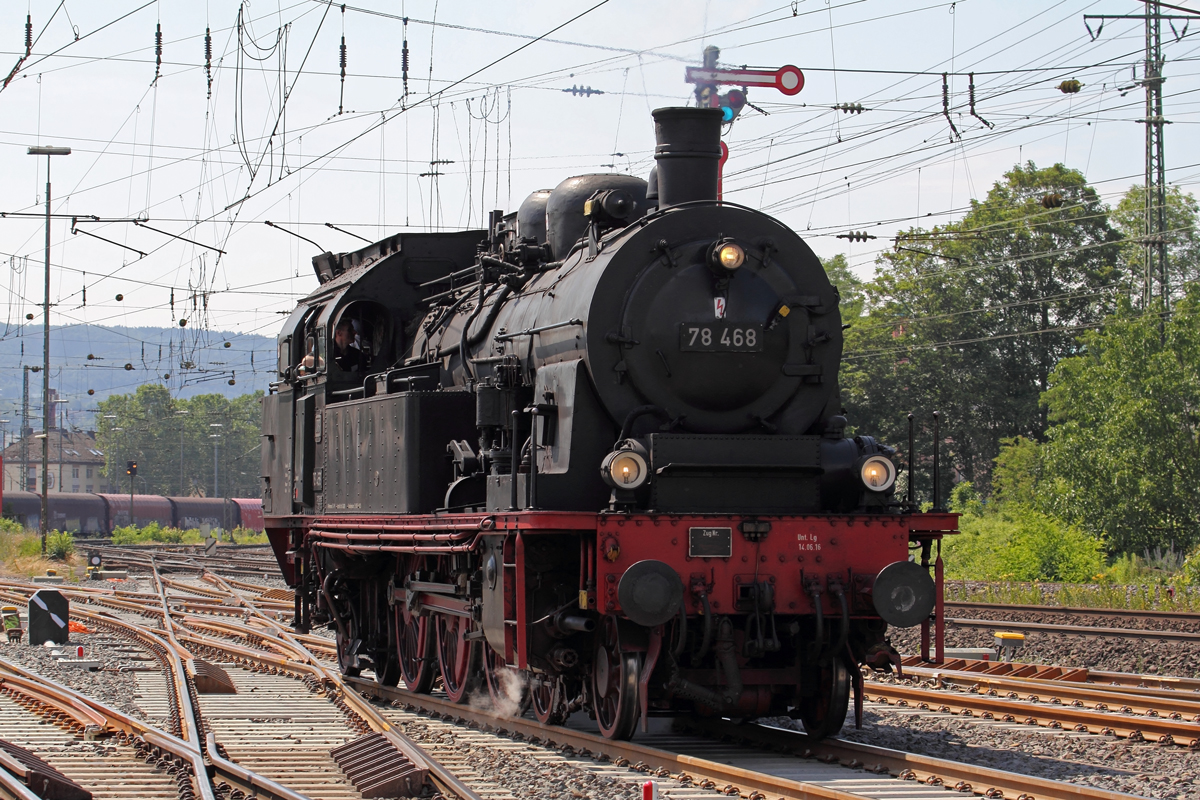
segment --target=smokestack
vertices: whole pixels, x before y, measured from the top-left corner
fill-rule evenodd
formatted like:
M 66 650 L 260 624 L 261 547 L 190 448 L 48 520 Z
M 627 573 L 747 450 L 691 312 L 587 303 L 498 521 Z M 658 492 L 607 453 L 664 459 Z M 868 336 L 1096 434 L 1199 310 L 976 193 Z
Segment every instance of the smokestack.
M 717 195 L 720 148 L 720 133 L 723 116 L 721 109 L 681 107 L 655 109 L 652 114 L 655 122 L 658 201 L 659 208 L 694 201 L 716 201 Z

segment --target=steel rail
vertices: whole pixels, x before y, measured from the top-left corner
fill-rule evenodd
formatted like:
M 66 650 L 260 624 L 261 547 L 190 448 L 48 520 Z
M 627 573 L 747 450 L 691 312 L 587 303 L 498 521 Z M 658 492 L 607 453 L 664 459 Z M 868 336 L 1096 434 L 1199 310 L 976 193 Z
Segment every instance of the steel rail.
M 1027 702 L 971 693 L 950 692 L 918 687 L 870 682 L 864 690 L 867 695 L 874 695 L 878 702 L 922 710 L 928 710 L 1016 722 L 1045 727 L 1089 732 L 1096 731 L 1142 742 L 1153 736 L 1161 744 L 1175 744 L 1177 739 L 1183 739 L 1192 749 L 1200 749 L 1200 723 L 1145 716 L 1135 717 L 1063 705 L 1033 707 Z
M 1089 704 L 1097 710 L 1130 708 L 1127 713 L 1170 717 L 1172 713 L 1178 713 L 1182 718 L 1191 716 L 1191 722 L 1200 722 L 1200 697 L 1167 690 L 1126 686 L 1107 686 L 1096 682 L 1047 679 L 1032 677 L 981 674 L 956 670 L 925 667 L 906 667 L 906 676 L 927 678 L 936 682 L 939 686 L 961 687 L 970 692 L 1003 693 L 1014 699 L 1021 694 L 1026 702 L 1039 702 L 1046 698 L 1046 702 L 1056 705 L 1063 702 L 1079 707 Z
M 1129 800 L 1135 796 L 1084 785 L 1048 779 L 865 744 L 837 739 L 813 740 L 804 733 L 760 724 L 744 725 L 721 719 L 693 718 L 686 723 L 688 728 L 766 748 L 781 748 L 798 755 L 870 771 L 885 771 L 901 779 L 949 787 L 966 784 L 961 791 L 992 796 L 991 790 L 999 790 L 1006 798 L 1021 797 L 1042 800 Z
M 102 727 L 140 738 L 151 746 L 188 762 L 192 768 L 192 780 L 198 796 L 204 800 L 216 800 L 200 745 L 198 727 L 188 725 L 188 732 L 195 732 L 196 740 L 189 741 L 132 718 L 82 694 L 1 659 L 0 668 L 16 676 L 4 676 L 5 682 L 14 686 L 23 680 L 49 687 L 51 696 L 58 692 L 64 701 L 97 712 L 105 718 Z M 172 645 L 148 628 L 111 616 L 77 608 L 71 613 L 96 625 L 118 628 L 165 652 L 178 676 L 183 668 L 182 661 Z M 310 800 L 303 795 L 276 784 L 250 770 L 240 767 L 234 771 L 216 770 L 216 776 L 249 796 L 257 790 L 268 789 L 272 800 Z M 23 605 L 27 600 L 9 590 L 0 590 L 0 596 Z M 190 708 L 190 695 L 179 709 Z M 26 689 L 33 691 L 34 685 L 26 683 Z M 246 775 L 252 776 L 253 781 L 245 782 Z M 178 686 L 177 679 L 171 682 Z M 278 791 L 269 787 L 278 786 Z
M 1148 690 L 1169 697 L 1178 692 L 1200 693 L 1200 679 L 1171 676 L 1113 672 L 1013 661 L 989 661 L 970 659 L 948 658 L 941 664 L 923 661 L 918 657 L 905 657 L 903 661 L 903 670 L 925 669 L 944 671 L 956 671 L 987 676 L 1045 680 L 1057 683 L 1082 683 Z
M 19 687 L 22 693 L 39 700 L 45 697 L 98 714 L 100 727 L 110 731 L 114 730 L 140 739 L 149 745 L 189 763 L 192 769 L 191 782 L 198 796 L 210 800 L 216 799 L 199 746 L 134 719 L 78 692 L 0 658 L 0 669 L 7 673 L 3 675 L 4 684 Z M 297 798 L 280 798 L 277 800 L 300 800 Z
M 1200 613 L 1185 611 L 1166 611 L 1100 608 L 1096 607 L 1075 607 L 975 602 L 967 601 L 944 601 L 945 608 L 959 608 L 970 611 L 984 610 L 1002 613 L 1011 611 L 1092 617 L 1106 617 L 1153 620 L 1194 622 L 1200 625 Z
M 341 676 L 327 669 L 311 652 L 292 636 L 291 632 L 263 613 L 236 589 L 214 574 L 213 578 L 257 617 L 276 631 L 281 641 L 293 649 L 294 653 L 312 669 L 320 673 L 324 681 L 338 688 L 347 704 L 366 721 L 375 732 L 384 735 L 398 752 L 403 753 L 415 767 L 424 769 L 444 790 L 448 790 L 463 800 L 484 800 L 479 795 L 411 739 L 402 733 L 356 693 L 346 686 Z
M 947 625 L 969 628 L 998 628 L 1014 631 L 1029 631 L 1091 637 L 1142 639 L 1167 641 L 1200 642 L 1200 632 L 1162 631 L 1139 629 L 1102 628 L 1085 626 L 972 619 L 946 618 Z

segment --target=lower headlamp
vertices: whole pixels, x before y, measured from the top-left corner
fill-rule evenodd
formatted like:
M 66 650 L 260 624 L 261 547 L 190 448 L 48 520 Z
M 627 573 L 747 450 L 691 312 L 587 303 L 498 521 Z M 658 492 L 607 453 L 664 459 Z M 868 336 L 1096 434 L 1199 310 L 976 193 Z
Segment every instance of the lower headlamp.
M 634 490 L 642 486 L 647 480 L 649 476 L 649 467 L 644 456 L 633 450 L 617 450 L 607 455 L 601 464 L 601 471 L 602 477 L 609 486 L 616 489 Z
M 897 475 L 896 467 L 889 459 L 881 455 L 874 455 L 868 457 L 861 462 L 859 474 L 864 486 L 868 491 L 877 492 L 885 492 L 894 485 Z

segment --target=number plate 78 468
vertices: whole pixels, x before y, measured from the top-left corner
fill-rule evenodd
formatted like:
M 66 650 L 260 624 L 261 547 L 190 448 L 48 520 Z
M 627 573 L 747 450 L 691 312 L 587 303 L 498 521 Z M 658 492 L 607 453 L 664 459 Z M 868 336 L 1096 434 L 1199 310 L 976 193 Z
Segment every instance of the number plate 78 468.
M 680 351 L 715 352 L 756 352 L 764 350 L 763 337 L 763 325 L 721 321 L 714 323 L 680 323 Z

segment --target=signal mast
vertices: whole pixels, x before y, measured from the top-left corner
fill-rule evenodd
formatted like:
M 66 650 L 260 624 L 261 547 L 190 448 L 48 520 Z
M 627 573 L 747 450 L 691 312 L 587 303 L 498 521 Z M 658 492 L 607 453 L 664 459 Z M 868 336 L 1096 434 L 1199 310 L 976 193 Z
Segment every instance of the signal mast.
M 697 107 L 722 108 L 725 123 L 730 123 L 739 115 L 746 104 L 749 87 L 773 88 L 788 96 L 794 96 L 803 89 L 805 81 L 802 71 L 793 65 L 786 65 L 775 70 L 761 69 L 718 67 L 720 51 L 717 46 L 707 46 L 703 54 L 703 67 L 688 67 L 685 72 L 685 81 L 694 84 Z M 722 197 L 723 168 L 729 153 L 726 143 L 722 140 L 718 174 L 718 200 Z M 740 86 L 720 95 L 718 87 L 722 85 Z

